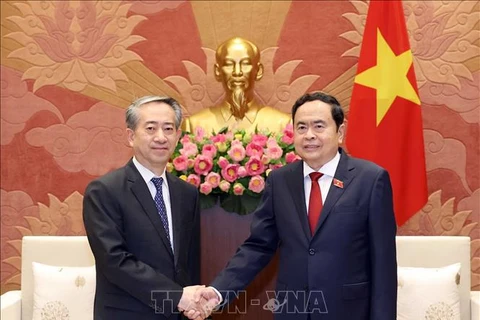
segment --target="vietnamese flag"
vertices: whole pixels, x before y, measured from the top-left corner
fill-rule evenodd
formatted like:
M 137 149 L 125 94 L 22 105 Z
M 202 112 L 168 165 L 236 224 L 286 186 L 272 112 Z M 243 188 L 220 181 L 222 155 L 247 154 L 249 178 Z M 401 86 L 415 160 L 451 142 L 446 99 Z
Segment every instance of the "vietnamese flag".
M 403 9 L 401 1 L 372 1 L 369 6 L 358 65 L 351 99 L 346 140 L 348 151 L 354 156 L 373 161 L 387 170 L 390 175 L 393 190 L 396 221 L 399 226 L 403 224 L 426 204 L 428 195 L 427 190 L 421 107 L 414 71 L 413 58 L 409 43 Z

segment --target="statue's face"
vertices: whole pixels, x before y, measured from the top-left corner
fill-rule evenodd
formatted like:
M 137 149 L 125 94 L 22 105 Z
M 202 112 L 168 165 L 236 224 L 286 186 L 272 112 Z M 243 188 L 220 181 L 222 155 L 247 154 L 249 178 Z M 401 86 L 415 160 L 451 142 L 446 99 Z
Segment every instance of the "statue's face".
M 258 74 L 260 65 L 258 61 L 254 61 L 255 57 L 254 53 L 251 47 L 247 43 L 236 41 L 225 46 L 224 52 L 216 67 L 216 73 L 217 77 L 223 84 L 226 91 L 233 92 L 238 90 L 247 91 L 252 91 L 254 86 L 254 82 L 259 79 Z

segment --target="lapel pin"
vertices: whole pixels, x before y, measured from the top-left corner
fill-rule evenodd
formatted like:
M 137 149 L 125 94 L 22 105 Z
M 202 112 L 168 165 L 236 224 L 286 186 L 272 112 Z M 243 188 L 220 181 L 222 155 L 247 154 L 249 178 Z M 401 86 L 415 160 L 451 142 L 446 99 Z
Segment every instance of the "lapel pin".
M 343 189 L 344 186 L 343 181 L 337 180 L 339 179 L 334 179 L 333 181 L 333 185 L 339 188 Z

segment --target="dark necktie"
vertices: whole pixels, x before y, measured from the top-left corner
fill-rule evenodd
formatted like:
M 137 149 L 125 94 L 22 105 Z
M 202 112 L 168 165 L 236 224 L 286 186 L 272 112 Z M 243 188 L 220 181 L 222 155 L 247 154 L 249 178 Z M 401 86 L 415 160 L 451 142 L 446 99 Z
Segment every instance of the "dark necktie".
M 163 182 L 163 178 L 161 177 L 159 178 L 152 178 L 151 180 L 155 186 L 157 191 L 154 200 L 164 228 L 168 239 L 171 244 L 169 230 L 169 226 L 166 208 L 165 203 L 163 197 L 162 186 Z
M 310 172 L 311 184 L 311 189 L 309 201 L 308 217 L 310 228 L 312 235 L 313 235 L 318 222 L 323 205 L 322 202 L 322 197 L 320 187 L 318 181 L 323 174 L 318 172 Z

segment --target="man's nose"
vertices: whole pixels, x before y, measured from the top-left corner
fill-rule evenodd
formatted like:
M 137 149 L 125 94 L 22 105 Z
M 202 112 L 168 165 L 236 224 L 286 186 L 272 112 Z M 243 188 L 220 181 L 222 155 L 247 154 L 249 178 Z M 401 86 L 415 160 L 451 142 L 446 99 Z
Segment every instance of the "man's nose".
M 161 130 L 158 130 L 154 137 L 155 141 L 162 143 L 163 143 L 167 140 L 165 135 L 163 131 L 163 130 L 159 129 Z
M 314 132 L 312 128 L 308 128 L 305 134 L 305 138 L 310 140 L 315 138 L 317 136 L 314 133 Z
M 243 74 L 242 70 L 241 69 L 241 65 L 238 63 L 234 65 L 233 75 L 238 76 L 242 76 Z

